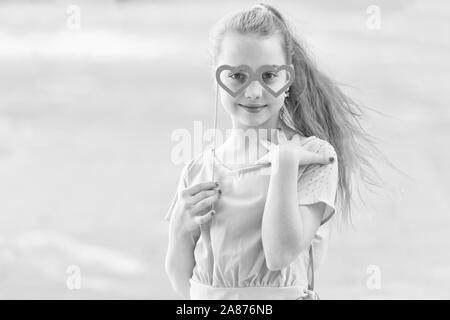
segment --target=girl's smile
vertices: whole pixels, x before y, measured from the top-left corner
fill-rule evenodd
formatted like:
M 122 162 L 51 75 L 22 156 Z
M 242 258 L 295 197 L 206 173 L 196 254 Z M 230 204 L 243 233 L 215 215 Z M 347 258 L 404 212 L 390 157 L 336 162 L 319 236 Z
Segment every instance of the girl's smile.
M 267 105 L 247 105 L 237 104 L 246 111 L 250 113 L 257 113 L 263 110 L 263 109 L 267 108 Z

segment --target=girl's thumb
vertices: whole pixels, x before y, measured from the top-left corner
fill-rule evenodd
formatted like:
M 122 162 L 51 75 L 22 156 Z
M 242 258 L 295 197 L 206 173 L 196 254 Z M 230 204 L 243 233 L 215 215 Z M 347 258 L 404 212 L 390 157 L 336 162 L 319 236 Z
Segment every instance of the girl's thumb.
M 199 216 L 196 216 L 194 219 L 195 221 L 198 225 L 203 224 L 209 221 L 216 212 L 214 211 L 216 210 L 212 210 L 207 213 L 203 215 Z

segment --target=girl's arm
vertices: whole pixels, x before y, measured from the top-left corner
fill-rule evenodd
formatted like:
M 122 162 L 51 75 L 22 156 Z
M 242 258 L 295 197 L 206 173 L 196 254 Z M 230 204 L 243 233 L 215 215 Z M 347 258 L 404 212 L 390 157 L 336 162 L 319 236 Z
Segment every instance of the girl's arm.
M 219 199 L 221 191 L 217 188 L 219 184 L 212 182 L 206 182 L 197 184 L 191 187 L 187 187 L 182 177 L 179 183 L 178 189 L 167 214 L 166 219 L 170 221 L 169 226 L 169 236 L 167 253 L 165 263 L 166 272 L 175 291 L 185 299 L 190 299 L 190 279 L 192 275 L 195 264 L 194 250 L 201 233 L 199 225 L 208 222 L 211 218 L 213 213 L 209 208 Z
M 262 240 L 267 266 L 271 270 L 279 270 L 290 264 L 295 258 L 300 253 L 308 247 L 319 227 L 322 220 L 325 208 L 325 203 L 319 202 L 306 206 L 298 206 L 297 185 L 298 163 L 295 159 L 287 157 L 280 157 L 276 172 L 271 175 L 264 212 L 262 226 Z
M 166 272 L 169 278 L 173 288 L 177 293 L 185 299 L 190 299 L 190 284 L 189 279 L 191 278 L 195 264 L 194 254 L 195 242 L 190 232 L 183 231 L 183 229 L 175 227 L 172 219 L 169 226 L 169 235 L 168 248 L 165 263 Z

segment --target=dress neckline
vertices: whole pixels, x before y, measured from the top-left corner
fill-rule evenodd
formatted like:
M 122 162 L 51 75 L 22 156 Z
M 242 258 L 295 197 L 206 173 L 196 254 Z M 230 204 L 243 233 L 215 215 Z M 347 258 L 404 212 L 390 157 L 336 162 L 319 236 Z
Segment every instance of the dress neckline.
M 213 148 L 209 148 L 208 151 L 211 160 L 220 167 L 224 169 L 229 173 L 236 173 L 247 170 L 260 167 L 266 167 L 271 165 L 270 162 L 266 162 L 257 164 L 252 164 L 248 165 L 238 168 L 231 168 L 226 164 L 218 157 L 213 152 Z M 257 161 L 261 159 L 262 157 L 255 160 Z
M 208 159 L 209 159 L 214 162 L 214 166 L 216 163 L 220 168 L 224 169 L 227 173 L 238 173 L 242 171 L 249 170 L 260 167 L 266 167 L 271 166 L 271 163 L 267 161 L 267 162 L 256 164 L 252 164 L 239 168 L 234 168 L 236 169 L 231 168 L 226 164 L 219 158 L 217 156 L 213 151 L 214 147 L 210 147 L 208 150 L 208 155 L 209 153 Z M 308 141 L 314 138 L 316 138 L 316 136 L 310 136 L 308 137 L 302 137 L 301 140 L 301 145 L 303 145 Z M 264 154 L 263 156 L 257 159 L 256 162 L 265 156 Z

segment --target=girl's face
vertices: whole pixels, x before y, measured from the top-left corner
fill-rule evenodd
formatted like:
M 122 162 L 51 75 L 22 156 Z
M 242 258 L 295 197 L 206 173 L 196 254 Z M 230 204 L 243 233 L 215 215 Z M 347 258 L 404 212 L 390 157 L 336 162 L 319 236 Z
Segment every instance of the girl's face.
M 278 122 L 279 114 L 284 102 L 285 96 L 284 92 L 277 97 L 274 96 L 269 92 L 257 81 L 252 81 L 245 90 L 235 97 L 232 96 L 220 86 L 219 87 L 221 102 L 225 109 L 231 117 L 234 128 L 276 128 Z M 255 71 L 261 66 L 266 65 L 281 65 L 286 64 L 281 38 L 277 36 L 266 37 L 262 37 L 254 35 L 242 35 L 235 33 L 227 33 L 221 43 L 220 52 L 217 62 L 216 69 L 222 65 L 229 65 L 235 67 L 243 64 L 247 65 Z M 263 79 L 269 83 L 286 83 L 286 71 L 281 71 L 276 74 L 268 73 L 263 75 Z M 245 74 L 236 72 L 223 71 L 221 78 L 226 79 L 225 81 L 243 81 Z

